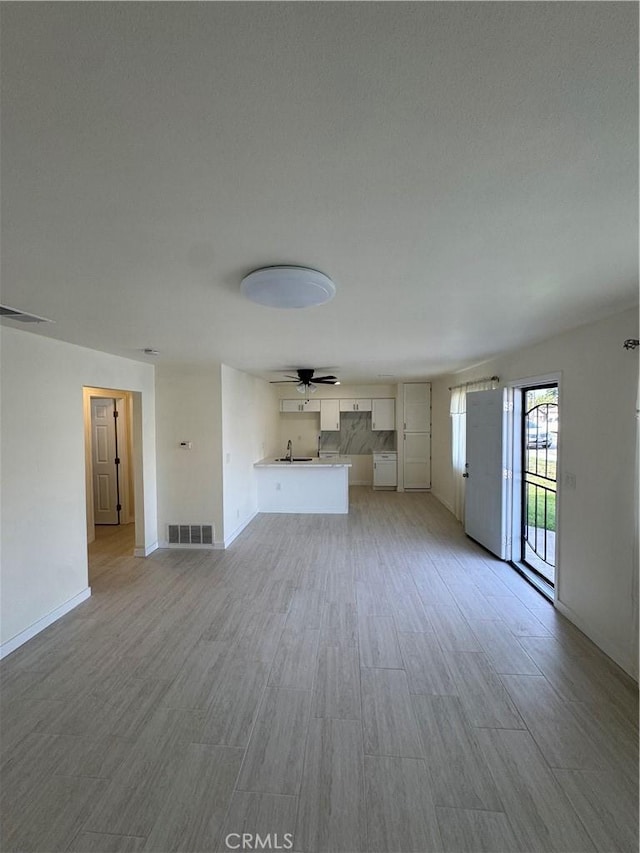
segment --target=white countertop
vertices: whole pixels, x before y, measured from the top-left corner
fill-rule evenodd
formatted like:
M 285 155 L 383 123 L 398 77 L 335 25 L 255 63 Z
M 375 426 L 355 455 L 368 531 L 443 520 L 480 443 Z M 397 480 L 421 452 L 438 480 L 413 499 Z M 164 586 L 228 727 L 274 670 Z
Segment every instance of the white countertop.
M 329 458 L 323 458 L 313 457 L 311 460 L 298 462 L 279 461 L 273 457 L 267 457 L 253 464 L 255 468 L 325 468 L 329 467 L 338 468 L 343 468 L 352 467 L 351 457 L 347 456 L 336 456 Z

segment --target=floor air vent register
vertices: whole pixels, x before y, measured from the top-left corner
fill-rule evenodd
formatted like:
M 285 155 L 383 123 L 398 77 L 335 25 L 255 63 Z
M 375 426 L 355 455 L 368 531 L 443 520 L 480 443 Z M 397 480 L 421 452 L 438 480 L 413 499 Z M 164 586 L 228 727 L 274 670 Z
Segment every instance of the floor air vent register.
M 208 524 L 198 525 L 168 524 L 168 544 L 171 546 L 181 546 L 194 545 L 203 546 L 213 546 L 213 525 Z

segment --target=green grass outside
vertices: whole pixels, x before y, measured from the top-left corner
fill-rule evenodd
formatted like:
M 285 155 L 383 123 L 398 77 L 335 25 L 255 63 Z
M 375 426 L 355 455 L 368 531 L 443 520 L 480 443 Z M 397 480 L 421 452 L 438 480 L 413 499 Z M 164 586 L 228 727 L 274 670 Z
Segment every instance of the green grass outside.
M 534 527 L 545 528 L 550 531 L 556 531 L 556 496 L 555 492 L 546 492 L 547 510 L 545 525 L 545 492 L 540 489 L 537 490 L 537 502 L 536 499 L 536 490 L 530 481 L 527 485 L 527 519 L 529 527 Z M 538 485 L 551 485 L 539 479 Z M 531 478 L 534 482 L 536 478 Z
M 555 481 L 556 477 L 557 464 L 555 458 L 551 458 L 545 457 L 544 451 L 537 451 L 528 450 L 525 464 L 527 469 L 530 473 L 545 477 Z

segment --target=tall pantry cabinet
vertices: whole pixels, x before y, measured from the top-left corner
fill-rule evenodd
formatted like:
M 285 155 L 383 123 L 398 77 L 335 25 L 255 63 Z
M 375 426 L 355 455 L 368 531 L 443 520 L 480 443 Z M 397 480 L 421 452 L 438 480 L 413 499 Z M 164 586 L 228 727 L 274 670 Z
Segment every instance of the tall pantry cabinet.
M 403 486 L 405 490 L 422 490 L 431 488 L 431 383 L 403 383 L 403 437 L 402 441 L 403 459 Z

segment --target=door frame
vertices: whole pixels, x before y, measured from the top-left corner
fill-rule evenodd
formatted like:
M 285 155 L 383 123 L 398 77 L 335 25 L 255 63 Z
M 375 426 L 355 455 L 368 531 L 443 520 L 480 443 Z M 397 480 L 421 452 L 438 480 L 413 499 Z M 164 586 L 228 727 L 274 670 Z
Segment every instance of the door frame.
M 121 461 L 119 474 L 120 480 L 121 524 L 138 523 L 138 504 L 135 493 L 136 476 L 137 472 L 133 416 L 133 398 L 136 393 L 123 389 L 100 388 L 93 386 L 83 386 L 85 434 L 85 478 L 87 529 L 87 544 L 95 541 L 95 525 L 93 501 L 92 455 L 91 398 L 117 400 L 119 417 L 115 419 L 118 438 L 118 453 Z
M 558 389 L 558 432 L 556 452 L 556 474 L 557 482 L 555 556 L 555 584 L 553 590 L 553 601 L 554 605 L 561 596 L 561 538 L 558 534 L 561 529 L 562 498 L 562 371 L 512 380 L 504 383 L 510 394 L 510 416 L 507 421 L 508 439 L 510 449 L 511 487 L 508 491 L 507 498 L 509 503 L 510 531 L 508 538 L 508 548 L 507 559 L 516 570 L 520 572 L 520 556 L 522 552 L 522 484 L 523 478 L 522 463 L 523 455 L 521 422 L 522 418 L 522 394 L 518 392 L 543 385 L 556 384 Z M 526 574 L 526 579 L 532 582 L 531 578 Z

